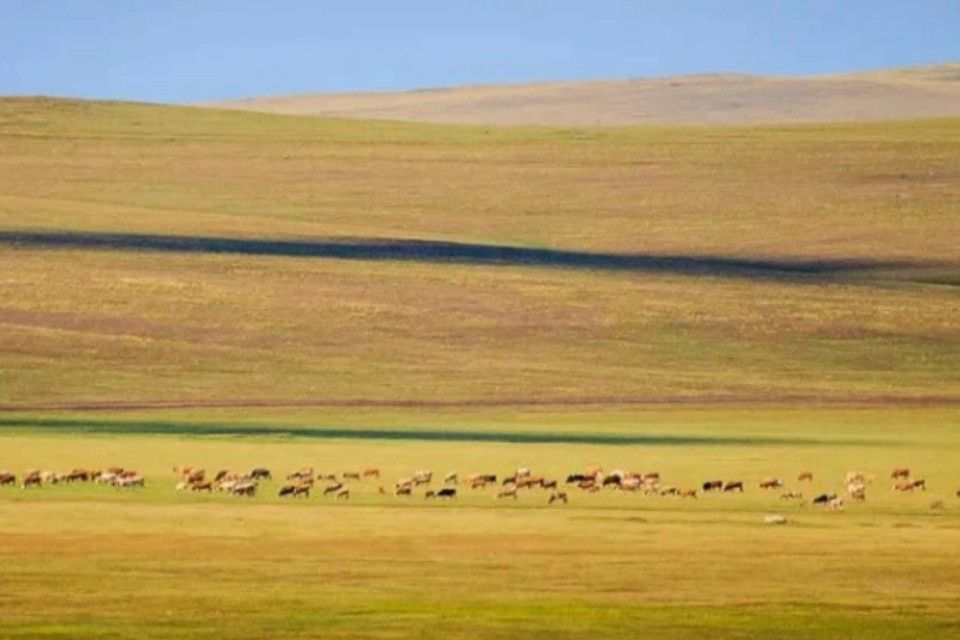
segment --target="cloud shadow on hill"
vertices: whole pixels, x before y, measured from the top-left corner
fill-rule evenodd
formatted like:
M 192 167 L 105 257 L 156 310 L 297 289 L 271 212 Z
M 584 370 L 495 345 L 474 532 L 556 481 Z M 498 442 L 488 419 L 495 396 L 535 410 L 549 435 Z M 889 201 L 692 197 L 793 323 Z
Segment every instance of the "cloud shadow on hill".
M 808 281 L 815 282 L 852 276 L 863 277 L 879 271 L 932 268 L 954 266 L 931 262 L 855 259 L 811 260 L 779 259 L 758 259 L 701 255 L 672 255 L 641 253 L 607 253 L 428 240 L 377 238 L 326 238 L 306 240 L 254 239 L 220 237 L 88 232 L 0 230 L 0 246 L 51 249 L 82 249 L 104 251 L 130 251 L 333 259 L 367 261 L 388 261 L 493 266 L 555 268 L 752 279 Z

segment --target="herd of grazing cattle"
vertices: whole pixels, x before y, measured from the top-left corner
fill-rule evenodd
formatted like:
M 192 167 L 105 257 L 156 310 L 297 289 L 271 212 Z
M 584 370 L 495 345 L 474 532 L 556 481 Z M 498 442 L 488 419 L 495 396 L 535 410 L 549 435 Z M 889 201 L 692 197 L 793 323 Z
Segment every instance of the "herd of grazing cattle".
M 743 480 L 710 479 L 697 487 L 663 484 L 659 471 L 639 472 L 619 469 L 607 472 L 598 466 L 592 466 L 582 471 L 571 473 L 562 481 L 548 478 L 523 466 L 502 478 L 495 473 L 475 473 L 464 478 L 462 485 L 475 492 L 494 486 L 494 498 L 517 500 L 521 494 L 537 489 L 547 492 L 547 504 L 567 504 L 571 489 L 590 494 L 610 490 L 662 497 L 671 496 L 696 500 L 700 495 L 712 493 L 744 493 L 747 486 Z M 144 476 L 131 468 L 111 467 L 103 470 L 77 468 L 65 473 L 36 469 L 28 470 L 18 478 L 15 474 L 0 470 L 0 487 L 20 485 L 23 489 L 82 482 L 112 486 L 120 489 L 146 486 Z M 271 470 L 261 467 L 242 472 L 223 469 L 211 476 L 202 468 L 177 466 L 173 468 L 177 491 L 220 493 L 251 498 L 256 496 L 263 481 L 273 481 Z M 382 472 L 376 467 L 338 473 L 322 473 L 307 467 L 295 470 L 286 475 L 276 494 L 282 498 L 308 498 L 313 491 L 342 500 L 350 500 L 350 483 L 369 480 L 379 482 Z M 411 497 L 422 488 L 424 499 L 451 500 L 457 497 L 461 481 L 457 473 L 451 472 L 441 478 L 438 487 L 431 488 L 435 476 L 428 470 L 420 470 L 394 483 L 392 494 L 397 497 Z M 811 496 L 810 503 L 834 510 L 843 510 L 844 500 L 866 501 L 868 486 L 876 481 L 876 476 L 860 471 L 851 471 L 845 475 L 843 492 L 824 492 Z M 926 491 L 926 480 L 912 476 L 909 468 L 897 467 L 890 474 L 894 493 Z M 779 499 L 807 503 L 801 487 L 813 481 L 813 472 L 805 471 L 797 475 L 797 488 L 783 491 Z M 760 480 L 756 486 L 762 490 L 783 490 L 787 484 L 780 477 L 769 476 Z M 943 502 L 938 500 L 929 505 L 934 509 L 943 509 Z M 381 483 L 376 490 L 381 495 L 387 495 L 388 491 Z

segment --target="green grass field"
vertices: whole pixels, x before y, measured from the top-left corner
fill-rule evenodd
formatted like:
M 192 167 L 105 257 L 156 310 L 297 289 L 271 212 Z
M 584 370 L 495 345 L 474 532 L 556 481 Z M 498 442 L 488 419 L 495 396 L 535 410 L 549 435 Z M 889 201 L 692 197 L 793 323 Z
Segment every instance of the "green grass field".
M 98 486 L 0 487 L 0 638 L 534 638 L 613 637 L 718 638 L 954 638 L 960 635 L 960 472 L 956 460 L 960 414 L 960 120 L 752 128 L 489 128 L 328 120 L 173 107 L 21 98 L 0 100 L 0 469 L 132 466 L 147 474 L 147 488 L 126 492 Z M 273 482 L 255 500 L 175 493 L 172 465 L 290 470 L 305 464 L 336 472 L 377 464 L 385 486 L 415 470 L 506 473 L 522 464 L 557 478 L 590 464 L 662 472 L 666 483 L 689 487 L 716 477 L 746 481 L 746 495 L 702 496 L 699 500 L 572 492 L 570 505 L 549 507 L 538 490 L 505 504 L 486 492 L 467 492 L 448 504 L 381 496 L 371 480 L 353 488 L 351 500 L 280 500 Z M 865 502 L 835 513 L 785 502 L 755 486 L 766 475 L 793 479 L 808 468 L 816 478 L 803 492 L 842 491 L 844 473 L 859 468 L 877 475 Z M 929 482 L 926 493 L 894 495 L 887 475 L 902 464 Z M 791 518 L 782 528 L 762 524 L 775 511 Z

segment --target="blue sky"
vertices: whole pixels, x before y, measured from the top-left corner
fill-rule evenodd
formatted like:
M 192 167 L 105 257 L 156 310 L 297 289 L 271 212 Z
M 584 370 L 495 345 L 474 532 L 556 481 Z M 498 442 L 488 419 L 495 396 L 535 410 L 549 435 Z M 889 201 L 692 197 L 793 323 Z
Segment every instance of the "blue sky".
M 719 71 L 780 74 L 824 73 L 960 60 L 960 0 L 549 0 L 347 1 L 235 0 L 0 0 L 0 94 L 37 94 L 179 102 L 299 92 L 420 88 L 462 84 L 650 76 Z

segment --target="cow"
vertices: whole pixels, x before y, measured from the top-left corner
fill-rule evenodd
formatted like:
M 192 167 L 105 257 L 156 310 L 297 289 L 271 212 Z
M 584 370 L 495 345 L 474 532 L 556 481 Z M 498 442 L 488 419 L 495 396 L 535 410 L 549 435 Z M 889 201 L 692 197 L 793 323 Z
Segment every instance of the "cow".
M 641 483 L 641 479 L 638 477 L 630 477 L 622 480 L 619 484 L 618 489 L 622 491 L 636 491 L 640 487 Z
M 679 495 L 679 489 L 674 486 L 667 486 L 660 489 L 659 494 L 661 496 L 675 496 Z
M 216 474 L 213 481 L 220 482 L 226 479 L 237 479 L 235 475 L 228 470 L 219 470 Z
M 734 492 L 732 491 L 744 492 L 744 486 L 742 481 L 727 481 L 723 486 L 723 492 Z
M 34 486 L 40 488 L 44 485 L 39 471 L 32 470 L 25 473 L 22 480 L 22 489 Z
M 249 472 L 248 477 L 253 480 L 272 480 L 272 476 L 270 470 L 264 468 L 258 467 L 253 469 Z
M 600 487 L 595 479 L 586 479 L 578 483 L 578 487 L 582 490 L 589 491 L 599 490 Z
M 278 492 L 278 497 L 296 497 L 298 496 L 309 497 L 309 493 L 311 489 L 311 485 L 303 484 L 298 484 L 294 485 L 284 485 Z
M 849 484 L 854 482 L 858 482 L 862 484 L 869 484 L 876 478 L 862 471 L 849 471 L 845 477 L 845 484 Z
M 328 495 L 332 493 L 336 494 L 337 492 L 341 491 L 344 487 L 343 483 L 335 483 L 337 484 L 329 485 L 324 488 L 323 495 Z
M 471 488 L 472 489 L 483 488 L 488 484 L 496 484 L 498 480 L 496 474 L 472 474 L 467 480 Z
M 350 500 L 350 492 L 348 488 L 344 487 L 337 491 L 335 495 L 335 499 L 339 499 Z
M 842 498 L 834 498 L 827 503 L 828 510 L 834 511 L 838 511 L 843 510 L 844 504 Z
M 584 481 L 591 480 L 596 476 L 583 474 L 575 473 L 577 474 L 569 474 L 566 479 L 565 484 L 578 484 Z
M 113 484 L 118 488 L 124 488 L 141 487 L 145 486 L 145 478 L 141 475 L 135 475 L 131 476 L 123 476 L 118 478 Z
M 553 491 L 550 495 L 548 501 L 548 505 L 552 505 L 556 502 L 561 502 L 565 504 L 568 502 L 567 492 L 563 491 Z
M 795 500 L 793 499 L 802 500 L 803 498 L 802 492 L 796 491 L 792 491 L 781 494 L 780 499 L 783 500 Z
M 343 472 L 341 477 L 345 480 L 354 480 L 361 481 L 361 476 L 360 472 Z
M 619 486 L 622 481 L 622 476 L 615 474 L 610 474 L 603 478 L 602 482 L 602 486 L 616 485 Z
M 660 472 L 648 472 L 644 473 L 642 477 L 645 482 L 650 480 L 659 481 L 660 479 Z
M 866 498 L 865 493 L 865 485 L 857 483 L 852 483 L 847 485 L 846 490 L 847 495 L 854 500 L 865 501 Z
M 759 488 L 764 489 L 778 489 L 783 488 L 784 484 L 782 480 L 778 478 L 774 477 L 765 477 L 759 484 Z
M 429 490 L 425 492 L 424 499 L 434 499 L 436 496 L 436 492 L 433 490 Z
M 457 492 L 457 488 L 447 487 L 439 490 L 436 494 L 437 498 L 445 500 L 452 499 L 456 498 Z
M 455 472 L 451 472 L 444 476 L 443 481 L 444 484 L 458 484 L 458 474 Z
M 213 482 L 209 481 L 199 482 L 190 484 L 189 487 L 192 492 L 196 492 L 205 491 L 212 494 L 213 486 Z
M 408 485 L 399 485 L 395 487 L 394 496 L 408 496 L 412 495 L 412 487 Z
M 531 488 L 537 486 L 543 487 L 544 479 L 542 476 L 532 476 L 528 475 L 518 477 L 516 484 L 517 488 Z
M 720 491 L 723 489 L 723 480 L 711 480 L 703 483 L 701 487 L 703 492 Z
M 520 477 L 525 477 L 531 475 L 531 470 L 526 467 L 521 467 L 516 470 L 515 476 L 519 478 Z
M 7 472 L 0 472 L 0 486 L 13 485 L 16 483 L 16 477 L 14 474 Z
M 829 504 L 832 500 L 836 500 L 837 498 L 836 494 L 832 493 L 824 493 L 819 495 L 812 500 L 813 504 Z
M 415 485 L 428 484 L 432 481 L 432 472 L 428 470 L 419 470 L 413 473 L 412 480 Z
M 926 484 L 924 479 L 917 479 L 912 482 L 914 489 L 919 489 L 922 491 L 926 491 Z
M 805 471 L 800 473 L 797 477 L 798 482 L 808 481 L 812 482 L 813 478 L 813 473 L 809 471 Z
M 893 469 L 890 476 L 891 479 L 908 479 L 910 476 L 910 472 L 909 468 L 898 467 Z
M 257 488 L 257 483 L 252 481 L 241 481 L 232 486 L 229 491 L 230 495 L 238 496 L 251 497 L 251 498 L 255 496 Z
M 314 467 L 307 467 L 296 470 L 287 475 L 286 479 L 289 481 L 292 480 L 300 480 L 312 477 L 314 476 Z
M 544 489 L 556 489 L 558 485 L 557 480 L 551 480 L 547 481 L 543 481 L 540 486 Z
M 680 498 L 688 498 L 697 499 L 697 490 L 694 488 L 688 488 L 680 490 Z
M 914 483 L 910 481 L 902 481 L 896 483 L 893 488 L 895 492 L 912 492 L 916 487 Z
M 504 488 L 499 491 L 496 495 L 496 499 L 507 498 L 513 498 L 515 501 L 517 498 L 517 486 L 511 486 L 513 487 Z
M 380 478 L 380 469 L 376 467 L 368 467 L 362 470 L 362 475 L 364 478 L 371 477 Z

